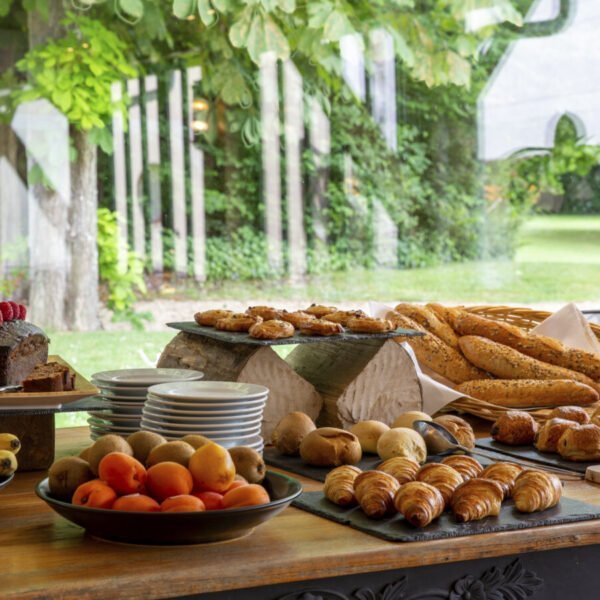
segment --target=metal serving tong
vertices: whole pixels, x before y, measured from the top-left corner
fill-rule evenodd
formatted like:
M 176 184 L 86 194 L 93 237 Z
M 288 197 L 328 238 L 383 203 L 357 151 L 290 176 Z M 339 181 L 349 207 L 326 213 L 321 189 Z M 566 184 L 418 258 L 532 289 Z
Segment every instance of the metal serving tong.
M 8 385 L 4 386 L 0 386 L 0 393 L 7 392 L 18 392 L 23 390 L 23 386 L 21 385 Z
M 436 423 L 422 420 L 418 420 L 413 423 L 413 427 L 424 439 L 427 449 L 428 454 L 441 456 L 451 454 L 458 452 L 462 452 L 479 456 L 497 461 L 498 459 L 498 453 L 490 452 L 476 448 L 472 449 L 467 448 L 461 445 L 451 433 L 442 426 Z M 578 472 L 535 462 L 520 458 L 513 458 L 511 455 L 507 460 L 519 465 L 540 470 L 544 470 L 558 475 L 563 479 L 572 479 L 579 480 L 584 478 L 583 474 Z

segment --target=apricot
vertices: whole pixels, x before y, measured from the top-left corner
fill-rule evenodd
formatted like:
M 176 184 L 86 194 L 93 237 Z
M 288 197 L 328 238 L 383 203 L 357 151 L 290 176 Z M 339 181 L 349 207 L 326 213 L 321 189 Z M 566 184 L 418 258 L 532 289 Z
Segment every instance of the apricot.
M 172 496 L 187 495 L 193 490 L 193 480 L 190 471 L 186 468 L 178 463 L 172 462 L 163 462 L 150 467 L 147 472 L 146 488 L 150 495 L 158 501 L 162 501 Z
M 249 485 L 247 481 L 235 480 L 234 480 L 229 487 L 224 493 L 226 493 L 234 489 L 248 485 Z
M 205 506 L 202 500 L 195 496 L 187 494 L 173 496 L 166 499 L 161 503 L 160 508 L 161 512 L 188 512 L 203 511 L 205 510 Z
M 223 492 L 228 489 L 234 480 L 235 476 L 235 466 L 229 452 L 221 446 L 211 441 L 197 449 L 192 456 L 189 461 L 188 467 L 193 477 L 197 487 L 202 490 L 219 492 Z
M 153 512 L 160 511 L 160 504 L 147 495 L 137 493 L 119 497 L 114 503 L 112 507 L 114 510 L 138 512 Z
M 223 508 L 237 508 L 241 507 L 265 504 L 270 502 L 269 496 L 265 488 L 258 484 L 250 484 L 235 488 L 225 494 L 223 498 Z
M 124 453 L 118 452 L 112 452 L 103 457 L 99 464 L 98 469 L 99 478 L 105 482 L 111 487 L 120 495 L 127 495 L 142 492 L 147 476 L 146 468 L 136 459 Z
M 80 506 L 95 508 L 111 509 L 117 497 L 116 492 L 104 482 L 99 479 L 94 479 L 80 485 L 74 492 L 72 500 L 72 504 Z
M 204 504 L 207 511 L 214 510 L 218 510 L 223 508 L 223 495 L 216 492 L 208 491 L 204 491 L 202 492 L 196 492 L 192 494 L 194 496 L 202 500 Z

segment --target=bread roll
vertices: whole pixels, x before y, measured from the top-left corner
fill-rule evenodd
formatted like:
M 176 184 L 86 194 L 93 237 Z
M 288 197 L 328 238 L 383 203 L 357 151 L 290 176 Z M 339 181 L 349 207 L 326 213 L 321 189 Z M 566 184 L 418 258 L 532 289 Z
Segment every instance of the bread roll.
M 425 333 L 424 337 L 413 337 L 407 338 L 400 336 L 393 339 L 399 343 L 407 341 L 413 349 L 418 360 L 421 364 L 440 374 L 454 383 L 460 383 L 476 379 L 485 379 L 490 377 L 486 372 L 479 369 L 467 361 L 461 353 L 451 347 L 411 319 L 402 315 L 398 314 L 395 321 L 396 325 L 408 329 L 414 329 Z
M 470 335 L 481 336 L 510 347 L 526 355 L 547 363 L 582 373 L 596 381 L 600 380 L 600 355 L 573 348 L 566 346 L 556 339 L 531 333 L 510 324 L 496 321 L 467 312 L 463 312 L 455 319 L 455 327 L 461 336 Z
M 562 367 L 551 365 L 530 357 L 512 348 L 480 336 L 464 336 L 459 339 L 459 344 L 463 353 L 472 363 L 502 379 L 568 379 L 575 380 L 588 385 L 596 390 L 600 390 L 600 385 L 585 375 Z
M 295 411 L 285 416 L 280 420 L 272 434 L 272 441 L 279 452 L 285 455 L 298 455 L 301 442 L 308 433 L 315 430 L 316 426 L 309 416 L 299 411 Z
M 381 435 L 390 429 L 389 426 L 382 422 L 374 420 L 370 420 L 366 421 L 361 421 L 352 426 L 350 430 L 353 434 L 357 436 L 363 452 L 377 454 L 377 444 Z
M 432 333 L 454 349 L 458 349 L 458 338 L 451 326 L 444 321 L 440 320 L 434 312 L 424 306 L 402 303 L 395 307 L 394 311 L 414 320 L 422 326 L 428 331 Z
M 600 399 L 598 392 L 584 383 L 567 379 L 497 379 L 493 380 L 472 381 L 459 384 L 456 389 L 463 394 L 501 406 L 509 408 L 521 408 L 543 406 L 582 405 L 592 404 Z
M 378 442 L 377 451 L 382 460 L 387 460 L 393 457 L 400 456 L 411 458 L 421 464 L 425 462 L 427 455 L 427 449 L 423 438 L 414 430 L 406 428 L 393 428 L 381 435 Z
M 336 428 L 327 427 L 317 429 L 307 434 L 302 441 L 299 449 L 301 458 L 308 464 L 318 466 L 339 466 L 345 464 L 355 464 L 359 462 L 362 456 L 361 446 L 356 436 L 350 432 Z
M 419 420 L 432 421 L 432 417 L 426 413 L 419 411 L 408 411 L 398 416 L 393 422 L 391 426 L 392 428 L 396 428 L 403 427 L 412 428 L 413 422 Z

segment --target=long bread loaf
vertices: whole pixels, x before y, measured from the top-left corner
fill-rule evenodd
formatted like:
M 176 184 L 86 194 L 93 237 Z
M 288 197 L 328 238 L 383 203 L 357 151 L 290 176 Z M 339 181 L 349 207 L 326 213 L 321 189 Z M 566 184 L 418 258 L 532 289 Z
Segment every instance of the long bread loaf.
M 589 386 L 578 381 L 564 379 L 548 380 L 519 379 L 515 380 L 496 379 L 494 380 L 483 380 L 466 382 L 457 386 L 457 391 L 481 400 L 505 407 L 514 408 L 575 405 L 582 406 L 592 404 L 600 399 L 598 392 Z
M 456 350 L 451 347 L 411 319 L 398 313 L 388 313 L 387 318 L 393 320 L 397 327 L 402 327 L 408 329 L 414 329 L 426 333 L 421 337 L 397 337 L 393 339 L 398 342 L 406 341 L 411 345 L 419 362 L 454 383 L 460 383 L 476 379 L 486 379 L 489 375 L 471 364 Z
M 530 333 L 510 324 L 496 321 L 477 315 L 462 311 L 455 317 L 454 326 L 457 332 L 462 336 L 472 335 L 485 337 L 498 343 L 506 345 L 541 361 L 582 373 L 596 381 L 600 381 L 600 355 L 573 348 L 568 347 L 555 339 Z
M 464 336 L 458 339 L 460 347 L 465 357 L 473 364 L 491 373 L 501 379 L 571 379 L 588 385 L 600 392 L 600 385 L 590 378 L 581 373 L 546 363 L 526 355 L 510 347 L 479 336 Z
M 435 313 L 429 309 L 423 306 L 413 304 L 401 303 L 396 306 L 394 310 L 399 313 L 415 321 L 454 349 L 458 349 L 458 337 L 450 325 L 444 321 L 439 319 Z
M 456 308 L 446 307 L 438 303 L 426 303 L 426 308 L 433 312 L 440 320 L 448 324 L 454 329 L 456 329 L 454 322 L 457 316 L 463 312 L 462 310 Z

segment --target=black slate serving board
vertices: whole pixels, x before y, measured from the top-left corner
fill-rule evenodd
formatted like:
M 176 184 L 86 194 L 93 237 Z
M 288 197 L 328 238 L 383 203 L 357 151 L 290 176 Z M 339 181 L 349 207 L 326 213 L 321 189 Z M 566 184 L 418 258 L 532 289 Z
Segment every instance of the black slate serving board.
M 391 332 L 374 334 L 346 332 L 333 336 L 307 336 L 296 332 L 293 337 L 271 340 L 261 340 L 250 337 L 248 333 L 242 332 L 230 332 L 218 330 L 211 327 L 200 326 L 194 322 L 173 322 L 166 325 L 170 327 L 188 333 L 202 336 L 229 343 L 235 343 L 262 346 L 279 345 L 290 345 L 304 343 L 316 343 L 328 341 L 350 341 L 380 339 L 386 339 L 401 336 L 411 337 L 424 335 L 423 333 L 415 330 L 397 329 Z
M 266 464 L 318 481 L 324 482 L 327 474 L 332 470 L 332 467 L 322 467 L 312 466 L 304 463 L 299 456 L 287 456 L 280 454 L 274 447 L 270 446 L 264 449 L 263 456 Z M 378 464 L 382 462 L 379 456 L 371 454 L 365 454 L 361 460 L 356 466 L 362 470 L 368 470 L 375 469 Z M 485 467 L 495 461 L 480 457 L 474 457 Z M 430 457 L 429 462 L 440 462 L 444 457 Z M 502 460 L 501 455 L 498 460 Z
M 551 453 L 545 453 L 539 452 L 534 446 L 511 446 L 497 442 L 491 438 L 480 438 L 476 440 L 476 446 L 485 449 L 494 451 L 509 456 L 530 460 L 540 464 L 558 467 L 581 473 L 585 473 L 588 466 L 598 464 L 598 462 L 575 462 L 562 459 L 559 454 Z
M 0 406 L 0 416 L 29 415 L 44 415 L 71 412 L 79 412 L 93 410 L 100 410 L 112 407 L 110 403 L 97 396 L 82 399 L 62 405 L 59 409 L 52 407 L 48 408 L 40 407 L 41 408 L 5 409 Z
M 398 514 L 391 518 L 378 521 L 368 518 L 359 507 L 347 509 L 339 507 L 326 499 L 321 492 L 305 492 L 291 504 L 296 507 L 328 519 L 351 527 L 371 535 L 393 542 L 407 542 L 424 541 L 524 529 L 596 519 L 600 518 L 600 507 L 592 505 L 568 498 L 563 498 L 557 506 L 542 512 L 527 514 L 517 512 L 511 501 L 504 503 L 499 517 L 489 517 L 478 521 L 466 523 L 457 523 L 450 513 L 445 513 L 436 521 L 422 529 L 416 529 L 408 523 Z

